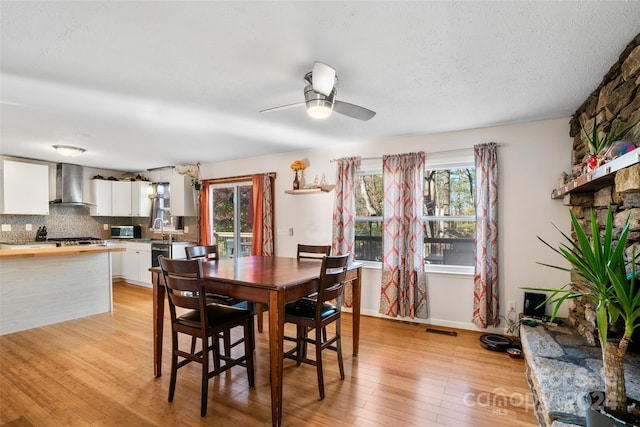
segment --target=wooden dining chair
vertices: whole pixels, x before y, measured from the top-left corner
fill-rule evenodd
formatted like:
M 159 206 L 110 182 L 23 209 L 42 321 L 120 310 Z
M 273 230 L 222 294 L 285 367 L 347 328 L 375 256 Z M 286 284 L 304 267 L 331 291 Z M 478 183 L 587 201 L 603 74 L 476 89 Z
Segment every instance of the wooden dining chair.
M 263 333 L 263 328 L 264 322 L 263 317 L 263 313 L 265 309 L 265 305 L 261 304 L 254 304 L 247 301 L 241 300 L 227 296 L 215 294 L 207 294 L 208 298 L 213 299 L 217 299 L 219 303 L 228 305 L 241 306 L 245 307 L 255 312 L 257 320 L 258 331 Z M 209 261 L 219 260 L 217 243 L 212 245 L 200 246 L 190 246 L 185 248 L 187 259 L 199 259 Z
M 331 251 L 331 245 L 315 245 L 297 244 L 297 259 L 322 259 L 323 256 L 329 256 Z
M 185 250 L 187 259 L 201 259 L 209 261 L 210 260 L 219 260 L 218 251 L 218 247 L 217 243 L 212 245 L 208 245 L 190 246 L 185 247 Z
M 254 353 L 255 347 L 253 315 L 251 311 L 230 306 L 212 303 L 205 297 L 202 275 L 201 263 L 196 260 L 174 260 L 161 256 L 159 258 L 169 303 L 172 339 L 171 372 L 168 401 L 173 402 L 178 369 L 192 362 L 200 363 L 202 367 L 201 384 L 201 416 L 205 416 L 207 411 L 208 379 L 236 366 L 241 366 L 247 369 L 249 387 L 254 387 Z M 220 355 L 218 341 L 220 335 L 230 336 L 232 328 L 242 327 L 244 334 L 233 346 L 244 343 L 244 351 L 242 355 L 234 358 L 230 353 Z M 201 340 L 202 348 L 198 353 L 192 348 L 190 352 L 180 349 L 178 339 L 180 333 Z M 210 369 L 209 356 L 213 355 L 214 367 Z M 178 315 L 177 308 L 188 311 Z
M 207 245 L 189 246 L 185 247 L 186 258 L 190 260 L 211 261 L 216 261 L 219 259 L 218 252 L 218 247 L 217 243 L 212 245 Z M 237 299 L 226 295 L 211 293 L 206 293 L 205 295 L 209 303 L 215 303 L 232 306 L 240 306 L 240 308 L 249 308 L 244 300 Z M 220 338 L 223 338 L 225 354 L 230 354 L 231 348 L 231 340 L 229 334 L 220 334 Z M 196 338 L 192 337 L 191 352 L 195 352 Z
M 310 259 L 321 260 L 325 256 L 329 256 L 331 251 L 331 245 L 315 245 L 297 244 L 297 259 Z M 315 292 L 306 296 L 316 298 L 316 294 Z
M 185 247 L 186 258 L 190 260 L 215 261 L 219 259 L 218 252 L 218 247 L 216 243 L 212 245 L 198 246 L 189 246 Z M 221 304 L 230 305 L 235 305 L 243 302 L 243 301 L 224 295 L 208 293 L 206 295 L 208 299 Z
M 322 260 L 319 283 L 316 298 L 304 297 L 285 304 L 285 322 L 296 324 L 296 338 L 285 336 L 285 340 L 296 342 L 295 347 L 284 353 L 284 357 L 295 361 L 298 366 L 302 363 L 316 365 L 320 401 L 325 397 L 324 389 L 322 355 L 322 350 L 329 349 L 337 352 L 340 378 L 344 380 L 344 372 L 342 355 L 340 326 L 342 300 L 349 254 L 338 256 L 325 256 Z M 307 343 L 315 346 L 315 360 L 307 357 Z M 335 335 L 327 337 L 327 326 L 335 321 Z M 313 339 L 308 333 L 314 330 Z M 330 303 L 335 300 L 335 304 Z

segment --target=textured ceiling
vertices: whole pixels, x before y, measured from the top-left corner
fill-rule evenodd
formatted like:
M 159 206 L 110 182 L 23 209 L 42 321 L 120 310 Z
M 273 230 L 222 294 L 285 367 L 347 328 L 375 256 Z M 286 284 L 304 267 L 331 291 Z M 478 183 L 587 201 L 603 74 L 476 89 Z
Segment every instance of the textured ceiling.
M 569 116 L 582 104 L 640 28 L 640 2 L 361 2 L 260 2 L 178 1 L 156 2 L 136 1 L 1 2 L 0 154 L 54 161 L 70 161 L 50 148 L 54 143 L 84 147 L 88 152 L 71 162 L 89 166 L 134 171 L 163 166 L 198 162 L 202 163 L 303 149 L 323 145 L 383 140 L 397 135 L 423 134 Z M 338 99 L 365 106 L 378 114 L 366 123 L 334 113 L 327 121 L 313 121 L 301 107 L 260 114 L 258 110 L 303 100 L 304 75 L 317 59 L 338 70 Z

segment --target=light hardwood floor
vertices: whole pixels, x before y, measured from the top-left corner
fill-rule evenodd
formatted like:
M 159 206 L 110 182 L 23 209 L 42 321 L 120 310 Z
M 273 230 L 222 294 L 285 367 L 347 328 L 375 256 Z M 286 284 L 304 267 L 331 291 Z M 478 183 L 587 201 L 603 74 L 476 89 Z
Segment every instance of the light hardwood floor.
M 118 282 L 114 287 L 114 312 L 15 333 L 0 337 L 0 426 L 144 426 L 163 425 L 271 426 L 267 334 L 257 334 L 256 387 L 249 389 L 245 369 L 237 368 L 209 381 L 208 415 L 200 418 L 200 366 L 195 364 L 179 370 L 174 403 L 168 403 L 170 333 L 166 319 L 162 377 L 153 378 L 151 290 Z M 292 426 L 537 426 L 531 407 L 532 398 L 523 374 L 523 361 L 510 359 L 507 354 L 488 351 L 479 346 L 478 333 L 459 330 L 457 337 L 427 333 L 426 326 L 362 316 L 360 356 L 351 357 L 351 315 L 346 312 L 342 327 L 346 379 L 340 382 L 334 352 L 324 352 L 326 398 L 319 402 L 315 368 L 308 365 L 296 367 L 294 361 L 284 361 L 283 425 Z

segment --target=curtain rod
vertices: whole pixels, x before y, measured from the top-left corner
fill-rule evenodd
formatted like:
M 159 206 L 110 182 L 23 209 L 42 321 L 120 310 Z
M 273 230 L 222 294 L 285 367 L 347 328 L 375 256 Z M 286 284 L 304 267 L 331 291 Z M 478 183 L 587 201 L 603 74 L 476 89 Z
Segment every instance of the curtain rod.
M 254 174 L 249 175 L 244 175 L 227 177 L 219 178 L 206 179 L 202 180 L 212 184 L 218 184 L 231 183 L 251 181 Z M 276 177 L 276 172 L 261 173 L 263 174 L 267 174 L 271 177 L 275 179 Z
M 425 152 L 425 154 L 434 154 L 451 153 L 455 152 L 473 150 L 473 147 L 466 147 L 468 148 L 463 148 L 437 151 Z M 382 156 L 376 157 L 363 157 L 355 156 L 357 157 L 361 160 L 375 160 L 382 159 Z M 332 163 L 340 159 L 331 159 L 330 162 Z M 500 147 L 503 144 L 499 143 L 496 143 L 496 146 Z

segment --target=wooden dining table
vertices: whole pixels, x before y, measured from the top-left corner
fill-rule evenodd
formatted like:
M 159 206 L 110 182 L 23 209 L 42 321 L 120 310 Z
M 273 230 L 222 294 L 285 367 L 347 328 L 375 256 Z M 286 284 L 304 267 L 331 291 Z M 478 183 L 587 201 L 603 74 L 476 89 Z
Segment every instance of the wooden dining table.
M 320 273 L 320 262 L 316 260 L 266 256 L 250 256 L 203 262 L 203 275 L 206 291 L 258 303 L 268 304 L 269 327 L 270 373 L 272 424 L 276 426 L 282 426 L 284 314 L 284 307 L 286 303 L 316 291 Z M 153 297 L 154 371 L 156 378 L 161 375 L 165 290 L 160 268 L 152 268 Z M 358 355 L 360 318 L 362 263 L 353 262 L 348 265 L 346 281 L 352 284 L 353 356 Z

